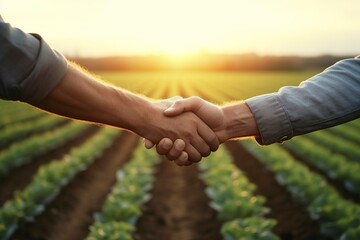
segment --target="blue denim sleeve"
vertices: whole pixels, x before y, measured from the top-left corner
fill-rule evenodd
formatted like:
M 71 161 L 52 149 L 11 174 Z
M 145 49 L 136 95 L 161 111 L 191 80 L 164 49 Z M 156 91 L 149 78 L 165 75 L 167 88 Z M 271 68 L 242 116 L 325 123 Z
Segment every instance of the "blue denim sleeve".
M 41 101 L 49 94 L 62 79 L 65 75 L 67 70 L 67 62 L 62 55 L 52 50 L 40 36 L 36 34 L 27 34 L 16 28 L 14 28 L 0 19 L 0 98 L 8 100 L 18 100 L 33 104 Z
M 259 129 L 260 136 L 257 140 L 259 144 L 266 145 L 287 140 L 295 136 L 326 128 L 346 122 L 360 117 L 360 58 L 346 59 L 338 62 L 321 73 L 303 82 L 297 87 L 283 87 L 276 93 L 262 95 L 251 98 L 245 101 L 253 113 Z

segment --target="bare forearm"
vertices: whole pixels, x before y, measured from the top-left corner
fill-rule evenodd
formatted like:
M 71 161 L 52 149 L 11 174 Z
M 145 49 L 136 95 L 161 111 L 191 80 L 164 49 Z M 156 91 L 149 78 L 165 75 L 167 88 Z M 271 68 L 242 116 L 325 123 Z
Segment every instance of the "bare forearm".
M 259 134 L 255 119 L 249 108 L 245 102 L 241 102 L 236 104 L 223 107 L 222 109 L 224 114 L 224 129 L 217 134 L 226 140 L 241 138 L 246 137 L 257 137 Z
M 76 67 L 70 65 L 67 74 L 57 87 L 40 103 L 36 106 L 47 111 L 64 116 L 76 119 L 105 124 L 127 129 L 139 133 L 139 128 L 143 120 L 149 112 L 149 103 L 146 99 L 131 93 L 113 87 L 102 83 L 96 80 Z

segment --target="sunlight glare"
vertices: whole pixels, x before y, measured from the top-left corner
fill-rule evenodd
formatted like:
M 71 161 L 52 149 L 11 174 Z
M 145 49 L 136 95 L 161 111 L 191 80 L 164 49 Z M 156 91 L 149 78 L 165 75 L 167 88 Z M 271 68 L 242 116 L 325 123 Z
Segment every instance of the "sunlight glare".
M 169 54 L 174 56 L 185 55 L 204 51 L 214 53 L 243 53 L 274 54 L 278 55 L 287 54 L 319 54 L 330 53 L 335 54 L 358 53 L 360 36 L 353 24 L 360 21 L 358 11 L 360 4 L 359 0 L 351 0 L 342 2 L 321 0 L 315 2 L 311 0 L 293 1 L 273 0 L 269 1 L 253 0 L 149 0 L 80 0 L 72 1 L 68 0 L 58 1 L 32 0 L 0 0 L 2 17 L 13 25 L 20 28 L 24 31 L 39 33 L 53 48 L 70 55 L 98 56 L 125 55 Z
M 194 1 L 187 0 L 179 1 L 158 0 L 148 1 L 134 0 L 125 4 L 123 1 L 109 0 L 100 18 L 101 26 L 95 28 L 98 34 L 99 29 L 105 32 L 115 31 L 117 28 L 120 32 L 125 30 L 134 37 L 138 38 L 147 49 L 154 53 L 167 53 L 171 55 L 178 55 L 189 54 L 205 50 L 212 45 L 223 42 L 237 42 L 238 46 L 247 41 L 246 37 L 242 39 L 236 38 L 232 39 L 228 39 L 228 33 L 235 30 L 238 31 L 242 29 L 245 31 L 249 29 L 248 22 L 256 22 L 262 23 L 263 19 L 256 18 L 249 10 L 242 7 L 245 1 L 237 0 L 239 1 L 231 0 L 222 1 L 216 0 L 211 2 L 202 0 Z M 257 9 L 257 3 L 247 2 L 247 8 Z M 116 31 L 113 33 L 116 38 Z M 226 18 L 223 13 L 226 12 Z M 236 29 L 232 28 L 236 25 Z

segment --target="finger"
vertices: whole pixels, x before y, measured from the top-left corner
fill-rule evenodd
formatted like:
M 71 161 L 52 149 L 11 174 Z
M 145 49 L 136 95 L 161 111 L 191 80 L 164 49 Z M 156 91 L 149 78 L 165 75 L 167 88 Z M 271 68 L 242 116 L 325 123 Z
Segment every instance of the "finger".
M 215 151 L 219 148 L 220 143 L 218 138 L 216 134 L 214 133 L 212 129 L 210 129 L 207 125 L 202 123 L 198 125 L 198 132 L 199 136 L 203 139 L 210 148 L 210 150 L 214 152 Z
M 147 139 L 144 139 L 144 146 L 148 149 L 150 149 L 156 145 L 151 141 Z
M 174 96 L 174 97 L 163 100 L 160 101 L 161 105 L 163 105 L 164 108 L 163 109 L 169 108 L 174 102 L 184 99 L 180 96 Z
M 190 144 L 186 144 L 185 152 L 189 153 L 188 154 L 188 161 L 193 162 L 198 162 L 202 159 L 202 155 L 201 154 L 197 149 L 198 148 L 196 148 Z
M 189 166 L 193 164 L 194 163 L 188 160 L 181 160 L 177 159 L 176 161 L 175 159 L 175 163 L 179 166 Z
M 188 164 L 190 163 L 191 164 L 190 160 L 189 162 L 188 159 L 188 154 L 186 152 L 182 152 L 178 159 L 177 158 L 174 162 L 179 166 L 189 165 Z
M 189 166 L 193 164 L 193 162 L 189 161 L 183 161 L 185 162 L 177 163 L 175 163 L 179 166 Z
M 188 161 L 188 153 L 184 151 L 183 151 L 179 157 L 178 159 L 182 161 Z
M 171 139 L 167 138 L 162 138 L 164 139 L 161 139 L 159 143 L 156 146 L 157 153 L 161 155 L 165 155 L 168 154 L 168 153 L 173 146 L 173 143 Z
M 201 101 L 196 97 L 193 97 L 185 99 L 178 101 L 177 101 L 164 111 L 164 114 L 167 116 L 176 116 L 184 112 L 190 111 L 195 112 L 201 105 Z
M 169 152 L 166 156 L 169 160 L 174 160 L 179 158 L 185 148 L 185 143 L 182 139 L 178 139 L 174 142 L 173 146 Z
M 200 153 L 202 157 L 206 157 L 210 155 L 211 151 L 210 147 L 208 145 L 200 136 L 196 136 L 190 140 L 191 145 Z

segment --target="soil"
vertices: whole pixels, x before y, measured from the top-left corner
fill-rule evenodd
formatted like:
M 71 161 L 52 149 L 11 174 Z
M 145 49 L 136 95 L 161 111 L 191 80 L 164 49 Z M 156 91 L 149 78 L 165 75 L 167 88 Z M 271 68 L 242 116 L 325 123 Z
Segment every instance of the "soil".
M 273 232 L 284 240 L 298 240 L 319 239 L 324 240 L 328 238 L 320 235 L 320 226 L 318 222 L 311 219 L 304 206 L 294 200 L 289 192 L 282 186 L 277 183 L 273 174 L 266 169 L 260 162 L 237 142 L 230 142 L 225 144 L 226 146 L 233 157 L 235 164 L 244 172 L 245 172 L 249 180 L 257 186 L 256 194 L 264 196 L 267 199 L 266 206 L 270 208 L 271 212 L 266 217 L 276 220 L 278 224 L 274 227 Z
M 114 142 L 112 146 L 99 158 L 92 163 L 85 171 L 78 173 L 72 181 L 60 191 L 58 196 L 46 209 L 42 214 L 35 218 L 34 222 L 30 222 L 26 223 L 17 231 L 12 239 L 41 240 L 50 240 L 54 239 L 59 240 L 72 240 L 83 239 L 88 235 L 89 227 L 93 222 L 93 213 L 100 211 L 108 193 L 111 191 L 111 188 L 116 181 L 116 173 L 130 158 L 139 138 L 131 133 L 124 131 Z
M 218 220 L 216 212 L 209 207 L 209 200 L 204 191 L 206 186 L 203 181 L 199 179 L 199 171 L 197 165 L 186 167 L 178 167 L 174 163 L 163 160 L 157 167 L 154 186 L 151 200 L 143 206 L 143 213 L 137 224 L 134 240 L 217 240 L 222 239 L 220 232 L 222 222 Z M 11 239 L 25 240 L 79 240 L 85 238 L 93 221 L 93 214 L 101 210 L 102 205 L 116 180 L 116 172 L 129 160 L 139 138 L 131 133 L 123 132 L 114 142 L 112 146 L 100 157 L 84 171 L 78 173 L 72 181 L 61 190 L 57 198 L 46 207 L 45 211 L 32 222 L 24 223 Z M 327 238 L 320 235 L 319 223 L 311 219 L 304 206 L 297 202 L 285 188 L 277 183 L 273 174 L 266 169 L 259 161 L 236 142 L 231 142 L 226 145 L 237 167 L 247 174 L 249 180 L 257 186 L 256 194 L 264 196 L 267 200 L 266 205 L 271 211 L 266 217 L 275 219 L 278 223 L 272 231 L 283 240 L 297 240 L 312 239 L 326 240 Z M 96 132 L 98 128 L 94 127 L 83 135 L 55 151 L 49 157 L 37 160 L 27 166 L 17 169 L 15 174 L 10 174 L 8 178 L 0 183 L 0 198 L 8 199 L 15 190 L 25 187 L 39 166 L 54 159 L 60 158 L 72 147 L 77 145 Z
M 30 163 L 20 167 L 13 169 L 13 174 L 11 173 L 0 181 L 0 205 L 4 204 L 5 201 L 12 198 L 15 192 L 24 189 L 28 185 L 31 180 L 33 176 L 38 170 L 41 166 L 55 160 L 59 160 L 74 147 L 80 145 L 90 137 L 98 131 L 98 127 L 94 125 L 89 127 L 86 131 L 80 134 L 80 135 L 69 141 L 64 145 L 41 156 L 34 160 Z
M 143 214 L 139 220 L 137 226 L 137 230 L 134 236 L 135 240 L 217 240 L 221 239 L 220 230 L 222 223 L 217 219 L 215 211 L 209 207 L 209 200 L 204 191 L 205 185 L 199 178 L 199 171 L 196 164 L 188 167 L 180 167 L 171 162 L 163 160 L 158 167 L 154 188 L 151 192 L 152 196 L 151 200 L 145 205 Z

